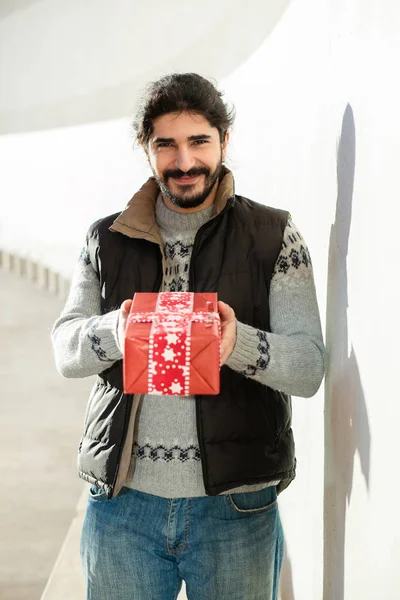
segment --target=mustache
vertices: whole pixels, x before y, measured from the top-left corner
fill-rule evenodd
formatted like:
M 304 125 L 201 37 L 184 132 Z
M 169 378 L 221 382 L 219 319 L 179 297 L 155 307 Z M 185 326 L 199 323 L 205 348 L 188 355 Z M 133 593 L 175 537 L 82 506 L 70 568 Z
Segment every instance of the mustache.
M 178 169 L 174 170 L 168 170 L 164 172 L 164 180 L 167 181 L 170 177 L 178 179 L 185 176 L 189 177 L 193 177 L 198 176 L 204 174 L 208 178 L 210 171 L 205 167 L 200 167 L 196 168 L 193 168 L 186 172 L 184 172 Z

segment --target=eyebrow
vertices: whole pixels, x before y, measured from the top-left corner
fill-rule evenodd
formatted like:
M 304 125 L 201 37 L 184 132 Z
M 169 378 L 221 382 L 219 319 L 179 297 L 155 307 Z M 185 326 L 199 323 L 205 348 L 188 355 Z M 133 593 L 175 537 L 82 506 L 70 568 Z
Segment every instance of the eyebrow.
M 201 135 L 195 135 L 188 137 L 188 141 L 194 141 L 204 139 L 211 139 L 212 135 L 203 134 L 199 134 Z M 156 137 L 153 141 L 153 143 L 174 143 L 176 139 L 172 138 Z

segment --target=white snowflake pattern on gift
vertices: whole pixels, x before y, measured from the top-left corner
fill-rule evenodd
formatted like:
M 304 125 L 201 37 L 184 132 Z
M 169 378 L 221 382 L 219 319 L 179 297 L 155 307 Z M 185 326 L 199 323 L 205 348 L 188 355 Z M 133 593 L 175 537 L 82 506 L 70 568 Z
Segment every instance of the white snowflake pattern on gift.
M 173 309 L 179 312 L 182 311 L 189 311 L 190 309 L 191 308 L 186 305 L 188 304 L 181 303 L 177 303 L 172 305 Z
M 166 348 L 163 353 L 162 355 L 165 361 L 174 361 L 175 357 L 175 353 L 173 349 L 171 348 Z
M 164 292 L 159 295 L 158 305 L 157 308 L 159 312 L 172 312 L 191 311 L 192 303 L 192 297 L 191 293 L 183 292 L 173 292 L 175 293 L 168 292 Z
M 174 318 L 172 322 L 168 322 L 164 319 L 162 326 L 165 332 L 170 333 L 178 333 L 182 330 L 181 329 L 177 324 L 175 319 Z
M 189 377 L 190 373 L 190 367 L 188 366 L 178 365 L 178 368 L 182 370 L 182 373 L 183 377 Z
M 158 374 L 157 373 L 157 369 L 158 363 L 156 360 L 151 360 L 149 363 L 149 373 L 150 373 L 154 375 Z
M 174 333 L 170 333 L 166 335 L 166 339 L 168 344 L 171 345 L 171 344 L 174 345 L 178 343 L 178 336 Z
M 175 382 L 170 385 L 170 388 L 169 388 L 172 394 L 176 394 L 180 395 L 183 389 L 179 382 Z
M 159 295 L 156 312 L 158 316 L 153 322 L 152 331 L 149 347 L 149 361 L 150 365 L 148 383 L 149 393 L 155 393 L 163 395 L 189 395 L 189 389 L 190 370 L 188 362 L 190 358 L 190 316 L 193 311 L 193 293 L 165 293 Z

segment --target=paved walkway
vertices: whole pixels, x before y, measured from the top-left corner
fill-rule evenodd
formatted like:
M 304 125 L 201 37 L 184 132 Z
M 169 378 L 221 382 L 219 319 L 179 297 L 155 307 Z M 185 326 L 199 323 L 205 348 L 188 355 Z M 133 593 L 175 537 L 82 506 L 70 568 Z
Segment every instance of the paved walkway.
M 64 302 L 53 295 L 34 286 L 32 282 L 19 278 L 14 274 L 0 269 L 0 480 L 1 484 L 0 507 L 0 600 L 39 600 L 76 512 L 76 507 L 85 485 L 76 475 L 76 457 L 88 392 L 92 384 L 92 378 L 84 380 L 65 380 L 55 370 L 49 336 L 51 327 Z

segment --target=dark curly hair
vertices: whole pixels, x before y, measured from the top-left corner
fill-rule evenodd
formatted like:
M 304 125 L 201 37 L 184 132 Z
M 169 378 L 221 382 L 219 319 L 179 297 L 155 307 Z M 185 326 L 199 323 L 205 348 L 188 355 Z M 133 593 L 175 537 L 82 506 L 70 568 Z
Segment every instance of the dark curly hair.
M 234 124 L 234 108 L 229 108 L 222 100 L 223 93 L 217 90 L 211 82 L 196 73 L 175 73 L 163 77 L 149 85 L 139 105 L 133 126 L 137 141 L 141 145 L 146 146 L 153 130 L 153 120 L 158 117 L 172 112 L 188 112 L 202 115 L 212 126 L 217 128 L 219 132 L 221 143 L 224 142 L 227 130 Z

